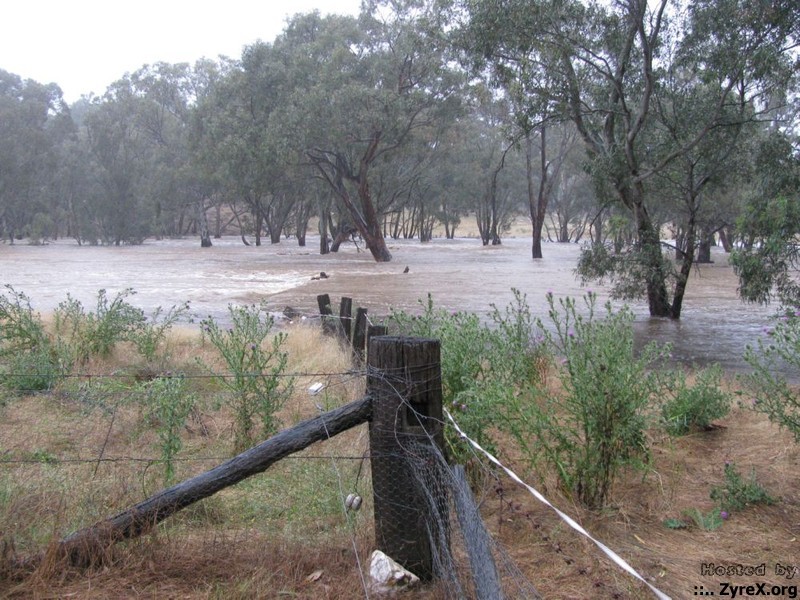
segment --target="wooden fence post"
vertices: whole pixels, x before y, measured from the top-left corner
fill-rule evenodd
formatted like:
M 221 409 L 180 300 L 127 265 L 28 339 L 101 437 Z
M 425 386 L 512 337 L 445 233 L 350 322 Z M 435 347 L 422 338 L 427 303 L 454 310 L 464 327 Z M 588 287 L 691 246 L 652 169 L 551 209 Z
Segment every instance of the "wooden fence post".
M 369 340 L 367 391 L 373 402 L 373 415 L 370 424 L 370 448 L 377 547 L 423 580 L 429 580 L 435 575 L 434 544 L 448 543 L 435 534 L 432 543 L 430 523 L 447 523 L 446 501 L 439 502 L 438 508 L 432 508 L 424 489 L 420 489 L 419 464 L 415 465 L 411 458 L 433 464 L 439 464 L 433 453 L 433 446 L 444 449 L 443 436 L 440 348 L 438 340 L 389 336 L 375 337 Z
M 355 324 L 353 330 L 352 343 L 354 354 L 362 363 L 365 357 L 367 333 L 367 309 L 359 307 L 356 312 Z
M 340 308 L 338 328 L 339 333 L 345 342 L 349 345 L 351 336 L 352 306 L 352 299 L 347 297 L 342 297 L 340 301 Z
M 330 296 L 327 294 L 322 294 L 317 296 L 318 305 L 321 317 L 322 329 L 324 334 L 332 335 L 335 331 L 336 327 L 332 317 L 332 312 Z

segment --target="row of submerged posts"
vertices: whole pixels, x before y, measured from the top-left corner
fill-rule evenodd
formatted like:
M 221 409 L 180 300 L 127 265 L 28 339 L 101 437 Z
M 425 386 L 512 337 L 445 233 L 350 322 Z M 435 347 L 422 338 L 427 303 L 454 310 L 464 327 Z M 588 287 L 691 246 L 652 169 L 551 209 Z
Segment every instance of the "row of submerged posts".
M 332 316 L 329 296 L 318 296 L 324 331 L 350 342 L 355 356 L 367 361 L 367 384 L 365 397 L 297 424 L 283 431 L 208 471 L 165 489 L 120 513 L 66 536 L 56 546 L 56 553 L 73 565 L 88 566 L 103 560 L 114 543 L 139 536 L 178 511 L 223 489 L 262 472 L 281 459 L 368 421 L 373 495 L 375 542 L 376 548 L 425 582 L 442 576 L 442 551 L 449 553 L 449 509 L 455 505 L 460 523 L 466 511 L 479 515 L 474 503 L 464 508 L 466 482 L 454 492 L 447 490 L 439 479 L 458 480 L 459 470 L 451 470 L 444 460 L 444 425 L 442 403 L 440 345 L 439 340 L 386 335 L 386 327 L 368 325 L 365 309 L 358 308 L 355 319 L 351 316 L 352 302 L 348 297 L 342 300 L 339 318 Z M 484 529 L 483 539 L 466 543 L 471 567 L 495 573 L 494 577 L 475 577 L 475 598 L 502 598 Z M 23 560 L 27 566 L 42 559 L 44 555 Z
M 372 325 L 368 319 L 368 312 L 366 308 L 358 307 L 353 317 L 353 302 L 351 297 L 341 297 L 338 316 L 334 316 L 330 296 L 326 294 L 322 294 L 317 296 L 323 334 L 339 337 L 345 344 L 349 345 L 356 359 L 363 363 L 368 341 L 372 337 L 385 335 L 389 332 L 385 325 Z

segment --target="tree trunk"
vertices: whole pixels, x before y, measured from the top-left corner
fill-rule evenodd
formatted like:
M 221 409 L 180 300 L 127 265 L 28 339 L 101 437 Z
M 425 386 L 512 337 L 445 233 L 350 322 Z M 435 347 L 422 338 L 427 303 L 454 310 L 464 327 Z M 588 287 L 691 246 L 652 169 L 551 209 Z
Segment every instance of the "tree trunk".
M 358 178 L 358 193 L 361 206 L 361 214 L 364 218 L 355 220 L 356 227 L 367 245 L 369 250 L 376 262 L 390 262 L 392 258 L 385 241 L 377 214 L 372 200 L 367 175 L 369 165 L 362 160 L 362 168 Z
M 682 303 L 694 259 L 696 231 L 695 211 L 691 211 L 686 230 L 683 234 L 682 265 L 676 282 L 670 316 L 675 319 L 679 319 L 682 309 Z M 693 202 L 688 205 L 695 206 Z
M 526 133 L 526 164 L 529 210 L 532 226 L 532 244 L 531 249 L 532 259 L 543 259 L 542 244 L 542 233 L 548 200 L 549 184 L 547 180 L 548 176 L 548 171 L 546 159 L 546 129 L 543 125 L 540 132 L 541 138 L 540 156 L 541 160 L 541 178 L 538 192 L 534 191 L 533 170 L 533 140 L 529 132 Z
M 660 238 L 652 223 L 643 204 L 637 203 L 635 207 L 639 248 L 647 274 L 646 286 L 649 310 L 650 316 L 661 317 L 672 317 L 672 311 L 668 299 L 668 295 L 666 287 L 666 274 L 663 261 Z
M 319 207 L 319 223 L 320 245 L 320 254 L 323 255 L 327 254 L 331 251 L 330 244 L 330 239 L 329 237 L 330 231 L 329 227 L 331 219 L 327 203 L 320 200 Z
M 723 248 L 726 253 L 731 253 L 733 249 L 732 243 L 728 234 L 728 226 L 719 229 L 720 242 Z
M 203 198 L 197 201 L 197 221 L 199 225 L 201 248 L 207 248 L 212 246 L 212 243 L 209 228 L 207 216 L 205 209 L 205 202 Z
M 711 257 L 712 235 L 714 234 L 709 234 L 702 232 L 700 236 L 700 242 L 698 248 L 697 264 L 708 264 L 712 263 Z
M 253 212 L 255 223 L 255 244 L 257 247 L 261 246 L 261 235 L 264 221 L 262 212 L 260 208 L 256 207 Z

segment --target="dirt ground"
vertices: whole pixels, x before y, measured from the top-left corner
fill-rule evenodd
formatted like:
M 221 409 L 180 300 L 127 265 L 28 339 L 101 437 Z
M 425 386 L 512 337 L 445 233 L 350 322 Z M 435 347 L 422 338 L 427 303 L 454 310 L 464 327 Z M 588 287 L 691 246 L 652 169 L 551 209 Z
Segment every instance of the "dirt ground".
M 285 510 L 301 511 L 309 501 L 307 489 L 298 499 L 284 498 L 285 506 L 265 523 L 242 521 L 237 513 L 251 508 L 238 502 L 272 504 L 281 496 L 260 487 L 222 493 L 137 541 L 119 545 L 105 564 L 83 571 L 46 561 L 35 568 L 20 567 L 14 560 L 36 552 L 36 540 L 15 538 L 13 528 L 30 530 L 38 519 L 45 523 L 40 544 L 120 510 L 156 486 L 139 471 L 128 473 L 126 465 L 104 465 L 95 481 L 90 464 L 82 472 L 65 464 L 49 466 L 3 465 L 3 475 L 29 485 L 25 494 L 6 497 L 2 523 L 3 570 L 0 574 L 0 596 L 10 598 L 351 598 L 368 597 L 362 578 L 374 541 L 368 514 L 351 530 L 341 530 L 335 517 L 286 521 Z M 569 500 L 550 477 L 539 478 L 513 456 L 500 452 L 500 459 L 622 558 L 655 587 L 676 599 L 708 595 L 723 597 L 730 586 L 765 586 L 775 598 L 796 598 L 800 561 L 800 490 L 797 485 L 800 448 L 789 435 L 743 405 L 709 430 L 673 439 L 658 430 L 650 431 L 652 457 L 646 472 L 626 472 L 613 490 L 610 504 L 600 512 L 587 511 Z M 571 529 L 550 509 L 500 471 L 490 471 L 478 495 L 484 522 L 503 552 L 497 564 L 503 576 L 532 584 L 543 598 L 569 600 L 592 598 L 637 599 L 656 596 L 605 556 L 597 546 Z M 62 455 L 77 448 L 80 455 L 102 446 L 107 456 L 147 456 L 153 437 L 131 437 L 140 417 L 135 412 L 119 413 L 112 429 L 107 415 L 86 413 L 68 402 L 53 403 L 53 398 L 33 397 L 5 406 L 0 431 L 6 455 L 20 456 L 23 449 Z M 689 511 L 709 512 L 715 506 L 709 495 L 713 486 L 722 484 L 725 462 L 734 462 L 744 475 L 754 469 L 758 481 L 775 500 L 774 504 L 750 506 L 731 514 L 718 529 L 706 530 L 691 521 Z M 224 440 L 228 425 L 220 415 L 208 415 L 202 436 L 196 423 L 189 429 L 190 444 L 197 444 L 196 452 L 219 452 L 209 440 Z M 317 444 L 308 454 L 360 454 L 366 449 L 365 431 L 356 430 L 325 451 Z M 436 600 L 447 596 L 435 583 L 405 597 Z M 294 470 L 267 472 L 262 479 L 306 476 Z M 687 527 L 673 530 L 664 524 L 668 518 L 685 521 Z M 308 409 L 294 408 L 294 418 L 307 417 Z M 341 467 L 352 476 L 355 466 Z M 758 597 L 741 591 L 737 597 Z M 94 504 L 83 513 L 82 504 Z

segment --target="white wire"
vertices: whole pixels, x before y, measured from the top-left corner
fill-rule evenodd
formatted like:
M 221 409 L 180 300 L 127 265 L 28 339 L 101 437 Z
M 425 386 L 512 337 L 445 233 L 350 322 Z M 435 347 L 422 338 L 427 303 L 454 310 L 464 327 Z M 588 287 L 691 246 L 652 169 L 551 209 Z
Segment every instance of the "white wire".
M 634 577 L 647 585 L 654 593 L 659 600 L 672 600 L 669 596 L 659 590 L 647 581 L 622 558 L 601 542 L 592 537 L 584 528 L 568 515 L 562 512 L 548 501 L 544 496 L 531 486 L 526 483 L 518 476 L 495 457 L 466 435 L 460 428 L 447 409 L 443 409 L 445 414 L 461 437 L 482 453 L 492 462 L 501 468 L 510 477 L 516 482 L 524 487 L 536 498 L 541 502 L 552 509 L 563 520 L 571 527 L 586 537 L 595 544 L 616 564 Z

